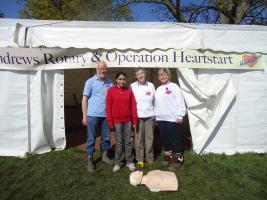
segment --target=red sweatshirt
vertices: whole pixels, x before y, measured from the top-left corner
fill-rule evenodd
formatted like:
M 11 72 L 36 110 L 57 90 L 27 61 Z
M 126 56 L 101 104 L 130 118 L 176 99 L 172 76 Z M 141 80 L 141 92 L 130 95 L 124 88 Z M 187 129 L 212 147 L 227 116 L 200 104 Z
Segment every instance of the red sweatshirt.
M 132 122 L 133 125 L 137 125 L 138 116 L 137 115 L 136 105 L 136 101 L 133 93 L 131 88 L 128 87 L 122 88 L 115 86 L 108 88 L 106 99 L 106 116 L 108 123 L 108 124 L 111 129 L 114 125 L 114 123 Z

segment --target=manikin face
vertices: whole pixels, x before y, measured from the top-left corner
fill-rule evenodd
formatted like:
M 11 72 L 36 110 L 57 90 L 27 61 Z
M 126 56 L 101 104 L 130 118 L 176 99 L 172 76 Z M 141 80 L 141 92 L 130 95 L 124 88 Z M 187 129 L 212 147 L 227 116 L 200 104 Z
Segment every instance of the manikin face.
M 138 186 L 136 185 L 141 184 L 143 173 L 142 171 L 135 171 L 131 173 L 130 176 L 130 184 L 134 186 Z
M 122 75 L 118 76 L 118 78 L 116 80 L 117 86 L 121 88 L 125 86 L 126 86 L 126 77 L 125 76 L 121 74 Z
M 105 63 L 103 62 L 99 62 L 96 69 L 98 77 L 103 80 L 107 75 L 107 67 Z
M 169 77 L 165 72 L 161 72 L 163 73 L 159 74 L 158 79 L 159 77 L 159 81 L 162 83 L 165 83 L 169 81 Z
M 136 72 L 136 77 L 139 83 L 140 82 L 142 84 L 144 84 L 146 81 L 146 73 L 142 70 L 140 70 Z

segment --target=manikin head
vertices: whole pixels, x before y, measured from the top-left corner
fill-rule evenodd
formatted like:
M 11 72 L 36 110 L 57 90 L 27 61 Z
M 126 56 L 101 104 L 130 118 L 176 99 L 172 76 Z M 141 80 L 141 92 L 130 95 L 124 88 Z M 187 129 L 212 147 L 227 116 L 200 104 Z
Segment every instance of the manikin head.
M 142 176 L 143 176 L 143 172 L 141 171 L 135 171 L 131 173 L 129 179 L 131 185 L 136 186 L 139 184 L 141 184 Z

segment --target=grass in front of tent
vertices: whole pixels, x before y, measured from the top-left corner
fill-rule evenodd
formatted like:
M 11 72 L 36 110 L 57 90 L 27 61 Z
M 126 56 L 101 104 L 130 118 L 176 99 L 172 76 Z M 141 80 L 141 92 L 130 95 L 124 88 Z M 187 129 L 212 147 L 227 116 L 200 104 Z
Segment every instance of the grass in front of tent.
M 155 200 L 159 199 L 166 200 L 199 199 L 203 200 L 210 199 L 258 199 L 267 199 L 267 154 L 239 154 L 232 156 L 218 155 L 212 154 L 201 156 L 194 154 L 190 151 L 185 152 L 185 163 L 181 170 L 176 173 L 180 184 L 179 192 L 168 192 L 152 193 L 144 186 L 133 187 L 129 183 L 128 178 L 130 173 L 128 169 L 124 168 L 120 171 L 116 173 L 112 173 L 112 167 L 100 162 L 97 163 L 97 170 L 93 173 L 88 173 L 86 169 L 87 157 L 84 152 L 71 149 L 61 151 L 55 151 L 41 155 L 34 155 L 24 158 L 4 157 L 0 157 L 0 199 L 50 199 L 85 199 L 102 200 L 129 199 L 140 200 L 151 199 Z M 154 164 L 150 166 L 146 165 L 144 169 L 145 174 L 150 170 L 157 169 L 168 170 L 160 165 L 161 159 L 160 155 Z M 96 153 L 100 156 L 99 152 Z

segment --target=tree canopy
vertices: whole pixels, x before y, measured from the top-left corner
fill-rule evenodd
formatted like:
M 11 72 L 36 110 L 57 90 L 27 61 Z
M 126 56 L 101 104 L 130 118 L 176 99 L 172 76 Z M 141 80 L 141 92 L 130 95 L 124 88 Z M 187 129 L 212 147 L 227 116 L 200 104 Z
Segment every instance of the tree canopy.
M 20 12 L 20 18 L 36 19 L 69 20 L 81 20 L 88 21 L 86 20 L 99 21 L 132 21 L 133 19 L 132 14 L 131 16 L 131 11 L 128 6 L 117 6 L 116 1 L 112 0 L 97 0 L 99 1 L 91 0 L 32 0 L 19 0 L 25 2 L 24 7 Z
M 267 0 L 198 0 L 200 1 L 192 0 L 122 0 L 121 3 L 123 5 L 127 5 L 139 3 L 146 3 L 154 5 L 154 13 L 157 12 L 160 20 L 165 21 L 190 22 L 191 23 L 211 23 L 234 24 L 260 24 L 267 25 Z

